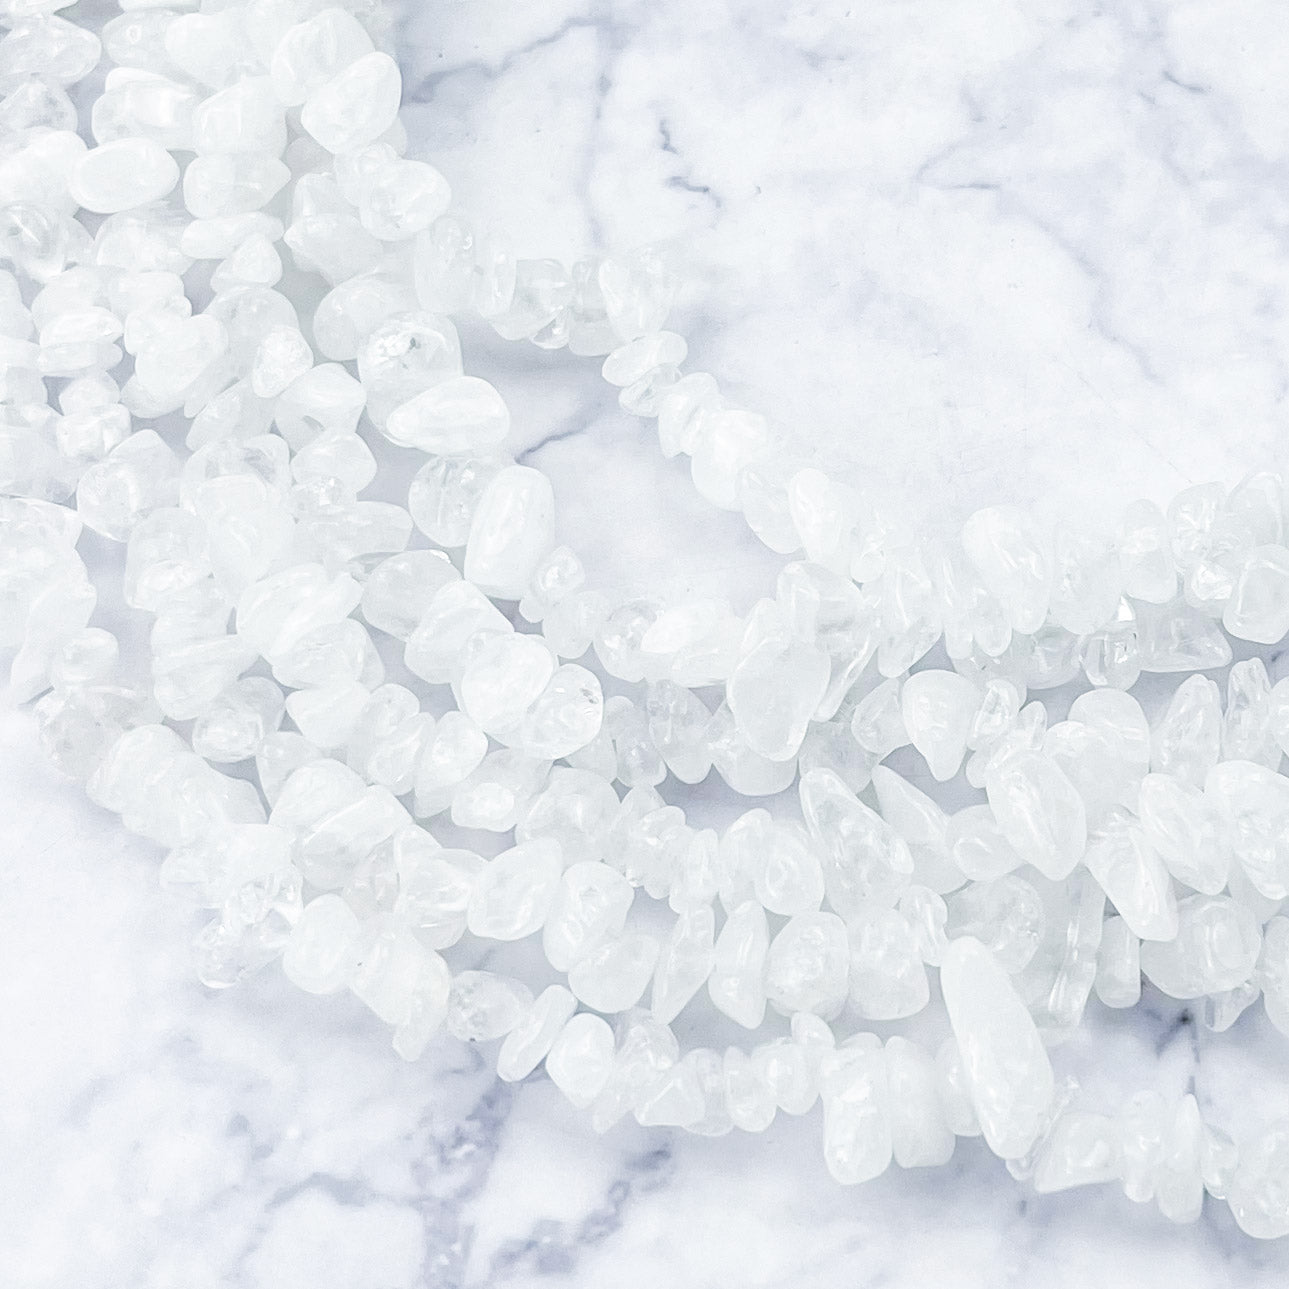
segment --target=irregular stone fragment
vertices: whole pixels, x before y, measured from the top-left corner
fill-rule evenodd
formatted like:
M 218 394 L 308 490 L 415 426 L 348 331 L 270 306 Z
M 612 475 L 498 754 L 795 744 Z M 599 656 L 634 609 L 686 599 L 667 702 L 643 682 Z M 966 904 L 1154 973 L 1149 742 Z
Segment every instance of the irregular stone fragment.
M 528 467 L 510 466 L 495 475 L 481 494 L 467 538 L 464 576 L 487 594 L 504 599 L 520 599 L 540 561 L 554 545 L 553 494 L 547 476 Z
M 727 682 L 727 699 L 736 723 L 752 750 L 774 761 L 784 761 L 795 755 L 827 685 L 830 671 L 827 655 L 817 646 L 795 640 L 773 601 L 762 601 L 750 616 L 738 660 Z
M 1007 507 L 985 509 L 974 514 L 963 528 L 963 545 L 968 557 L 979 573 L 987 589 L 1001 602 L 1014 630 L 1027 633 L 1034 632 L 1042 625 L 1048 606 L 1053 572 L 1052 559 L 1048 543 L 1036 526 L 1018 509 Z
M 771 941 L 766 963 L 765 986 L 769 1004 L 784 1015 L 807 1011 L 827 1017 L 839 1011 L 848 993 L 850 956 L 845 924 L 834 913 L 810 912 L 793 916 Z
M 301 126 L 331 153 L 349 152 L 377 139 L 395 123 L 401 99 L 402 83 L 397 63 L 387 54 L 375 51 L 359 58 L 309 94 L 301 110 Z
M 999 965 L 1011 975 L 1020 971 L 1033 959 L 1045 930 L 1045 911 L 1035 887 L 1017 874 L 1013 873 L 988 881 L 974 882 L 949 898 L 945 932 L 951 938 L 967 935 L 979 940 L 994 956 Z
M 986 789 L 990 805 L 1006 839 L 1019 855 L 1055 881 L 1068 875 L 1083 856 L 1087 838 L 1085 806 L 1072 784 L 1051 758 L 1039 753 L 1018 753 L 991 766 L 986 776 Z
M 1162 511 L 1151 501 L 1136 501 L 1126 509 L 1118 531 L 1117 546 L 1123 571 L 1125 593 L 1135 599 L 1157 604 L 1169 602 L 1177 593 L 1177 577 L 1169 547 L 1168 522 Z
M 1273 901 L 1289 897 L 1289 779 L 1251 761 L 1224 761 L 1213 767 L 1206 776 L 1204 794 L 1224 826 L 1226 839 L 1249 881 L 1258 893 Z
M 1151 773 L 1141 781 L 1138 810 L 1146 836 L 1174 878 L 1196 891 L 1206 894 L 1218 894 L 1226 885 L 1232 855 L 1213 802 L 1203 792 L 1173 774 Z
M 1239 1153 L 1239 1163 L 1232 1181 L 1228 1201 L 1237 1222 L 1243 1231 L 1256 1238 L 1271 1239 L 1289 1234 L 1289 1120 L 1282 1119 L 1243 1144 Z
M 1034 1186 L 1039 1193 L 1047 1194 L 1083 1185 L 1097 1184 L 1116 1179 L 1119 1156 L 1117 1125 L 1109 1116 L 1088 1112 L 1072 1111 L 1061 1114 L 1040 1150 L 1034 1173 Z
M 1249 979 L 1258 957 L 1262 939 L 1256 919 L 1248 907 L 1226 896 L 1193 895 L 1178 902 L 1179 930 L 1175 939 L 1164 942 L 1144 942 L 1141 947 L 1141 966 L 1145 975 L 1163 992 L 1174 998 L 1188 999 L 1231 989 Z
M 1101 826 L 1089 844 L 1085 857 L 1086 865 L 1126 923 L 1140 939 L 1155 941 L 1171 940 L 1178 928 L 1177 904 L 1168 871 L 1150 843 L 1140 823 L 1125 812 L 1115 811 Z
M 531 991 L 521 980 L 488 971 L 462 971 L 454 977 L 449 997 L 446 1027 L 454 1037 L 467 1042 L 488 1041 L 508 1035 L 534 1001 Z
M 323 994 L 335 992 L 349 983 L 358 967 L 360 934 L 360 924 L 350 907 L 338 894 L 324 894 L 307 903 L 294 927 L 283 957 L 283 968 L 289 979 L 306 992 Z
M 901 1168 L 934 1167 L 947 1164 L 953 1155 L 957 1140 L 946 1115 L 940 1088 L 941 1081 L 933 1059 L 921 1045 L 899 1036 L 892 1036 L 885 1043 L 885 1058 L 888 1090 L 887 1115 L 890 1123 L 893 1157 Z
M 614 1067 L 614 1033 L 604 1019 L 590 1013 L 579 1013 L 571 1018 L 559 1033 L 546 1057 L 545 1068 L 554 1083 L 574 1107 L 581 1109 L 589 1107 L 605 1088 Z
M 836 1181 L 848 1185 L 868 1181 L 885 1171 L 892 1157 L 892 1135 L 887 1110 L 889 1100 L 884 1053 L 874 1039 L 872 1045 L 868 1043 L 837 1053 L 834 1070 L 823 1086 L 824 1118 L 823 1148 L 826 1166 Z
M 558 847 L 553 842 L 542 840 L 522 844 L 502 853 L 489 862 L 476 884 L 470 900 L 467 925 L 473 934 L 496 940 L 517 940 L 532 934 L 541 928 L 549 912 L 557 890 L 561 869 Z
M 1098 954 L 1095 986 L 1098 998 L 1107 1006 L 1118 1009 L 1135 1006 L 1140 999 L 1141 989 L 1140 941 L 1122 917 L 1112 917 L 1106 921 Z
M 655 971 L 651 999 L 652 1017 L 661 1024 L 670 1024 L 709 979 L 715 962 L 715 930 L 714 913 L 709 906 L 700 905 L 680 912 L 668 936 L 662 943 Z
M 576 1000 L 569 990 L 559 985 L 551 985 L 540 994 L 508 1033 L 498 1053 L 497 1065 L 498 1077 L 509 1083 L 525 1079 L 548 1055 L 554 1043 L 576 1011 Z
M 925 1007 L 930 997 L 928 978 L 913 930 L 903 916 L 895 910 L 869 906 L 859 910 L 848 924 L 850 949 L 849 976 L 849 999 L 861 1016 L 873 1020 L 895 1020 L 914 1015 Z
M 961 765 L 973 719 L 980 701 L 979 691 L 968 679 L 951 671 L 925 670 L 914 674 L 905 681 L 901 693 L 901 713 L 904 727 L 913 745 L 925 759 L 933 777 L 942 782 L 954 777 Z
M 392 411 L 383 430 L 393 442 L 434 454 L 455 455 L 487 451 L 505 441 L 510 425 L 509 412 L 499 393 L 486 381 L 472 376 L 453 376 L 418 394 Z
M 557 971 L 568 972 L 601 943 L 621 934 L 634 897 L 634 890 L 622 875 L 604 863 L 583 861 L 570 866 L 561 877 L 559 887 L 543 929 L 543 950 L 549 962 Z
M 1147 672 L 1189 672 L 1219 668 L 1231 663 L 1231 648 L 1218 623 L 1179 598 L 1160 606 L 1140 604 L 1137 611 L 1141 670 Z
M 1237 638 L 1263 644 L 1278 644 L 1289 632 L 1289 550 L 1277 545 L 1259 547 L 1249 552 L 1241 566 L 1234 590 L 1223 611 L 1223 625 L 1229 633 Z
M 179 179 L 179 166 L 163 147 L 149 139 L 134 138 L 105 143 L 84 153 L 76 163 L 70 177 L 69 188 L 78 205 L 97 213 L 111 213 L 123 211 L 158 200 L 173 190 Z
M 581 1003 L 595 1010 L 611 1014 L 627 1010 L 638 1002 L 653 974 L 659 951 L 658 940 L 646 933 L 635 932 L 604 939 L 593 947 L 570 968 L 568 974 L 569 987 Z
M 948 945 L 941 967 L 941 982 L 951 1026 L 962 1056 L 968 1087 L 985 1139 L 994 1153 L 1007 1160 L 1026 1154 L 1040 1134 L 1055 1089 L 1051 1064 L 1033 1021 L 1006 974 L 980 942 L 966 936 Z
M 766 1004 L 764 973 L 769 944 L 769 933 L 764 910 L 755 900 L 749 900 L 732 911 L 716 941 L 713 966 L 708 982 L 709 995 L 716 1008 L 745 1028 L 755 1029 L 762 1023 Z

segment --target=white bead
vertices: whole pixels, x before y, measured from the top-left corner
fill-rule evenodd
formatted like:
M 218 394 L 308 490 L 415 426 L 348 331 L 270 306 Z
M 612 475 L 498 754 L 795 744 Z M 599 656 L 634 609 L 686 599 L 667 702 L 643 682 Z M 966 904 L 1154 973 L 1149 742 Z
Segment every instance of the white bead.
M 961 1054 L 971 1097 L 987 1142 L 994 1153 L 1006 1159 L 1017 1158 L 1030 1149 L 1039 1134 L 1054 1091 L 1053 1071 L 1036 1026 L 1007 976 L 979 941 L 966 937 L 949 944 L 941 968 L 941 981 L 950 1022 Z
M 903 1168 L 940 1166 L 948 1163 L 954 1152 L 956 1139 L 947 1119 L 940 1090 L 940 1079 L 934 1061 L 921 1045 L 899 1036 L 892 1036 L 885 1043 L 885 1060 L 889 1095 L 887 1111 L 891 1131 L 893 1158 Z
M 769 933 L 764 910 L 758 902 L 749 900 L 732 911 L 716 940 L 714 961 L 708 984 L 710 997 L 716 1008 L 745 1028 L 755 1029 L 762 1023 L 766 1004 L 764 972 L 769 945 Z
M 1014 629 L 1028 634 L 1041 626 L 1048 606 L 1053 569 L 1048 543 L 1034 524 L 1017 509 L 1004 507 L 977 511 L 963 528 L 963 545 L 967 555 L 979 573 L 987 589 L 1001 602 Z
M 700 905 L 680 912 L 667 939 L 663 941 L 656 966 L 651 999 L 652 1017 L 661 1024 L 670 1024 L 708 980 L 715 961 L 714 945 L 715 933 L 714 913 L 708 905 Z
M 471 653 L 458 684 L 461 709 L 487 733 L 495 737 L 502 736 L 516 725 L 545 689 L 555 670 L 555 659 L 540 637 L 510 632 L 487 636 Z
M 581 1003 L 593 1009 L 610 1014 L 626 1010 L 638 1002 L 652 976 L 659 952 L 658 942 L 653 936 L 643 933 L 630 933 L 602 941 L 568 970 L 569 988 Z
M 824 1119 L 823 1147 L 826 1166 L 835 1180 L 846 1185 L 858 1184 L 880 1175 L 889 1166 L 893 1147 L 890 1122 L 887 1115 L 888 1093 L 884 1053 L 872 1035 L 861 1035 L 857 1046 L 840 1050 L 829 1058 L 830 1070 L 823 1085 Z
M 506 599 L 520 599 L 540 561 L 554 545 L 553 492 L 546 476 L 528 467 L 511 466 L 498 472 L 484 488 L 470 526 L 463 575 L 487 594 Z
M 301 110 L 301 126 L 331 153 L 350 152 L 377 139 L 395 123 L 401 99 L 402 83 L 398 66 L 388 54 L 374 51 L 355 60 L 325 83 L 310 92 Z
M 1177 938 L 1166 942 L 1144 942 L 1141 947 L 1141 970 L 1162 991 L 1176 998 L 1192 998 L 1233 988 L 1249 979 L 1262 941 L 1256 920 L 1248 907 L 1226 896 L 1193 895 L 1178 902 L 1179 928 Z
M 989 802 L 1005 838 L 1015 850 L 1053 881 L 1069 876 L 1083 855 L 1087 838 L 1085 805 L 1071 783 L 1051 758 L 1039 753 L 1021 752 L 990 767 L 985 780 Z
M 610 1077 L 614 1062 L 614 1036 L 609 1026 L 601 1017 L 588 1013 L 579 1013 L 571 1018 L 561 1030 L 545 1060 L 545 1067 L 554 1084 L 577 1109 L 588 1108 L 601 1093 Z
M 1279 546 L 1263 546 L 1250 551 L 1241 566 L 1234 590 L 1223 611 L 1223 624 L 1227 631 L 1238 638 L 1262 644 L 1277 644 L 1289 633 L 1289 551 Z
M 452 455 L 485 451 L 502 443 L 510 430 L 510 414 L 504 401 L 492 385 L 478 377 L 456 376 L 442 381 L 392 410 L 384 427 L 385 435 L 397 444 L 417 448 L 428 453 Z
M 99 213 L 110 213 L 123 211 L 158 200 L 172 191 L 179 179 L 179 166 L 165 149 L 151 140 L 136 138 L 106 143 L 88 151 L 76 162 L 69 180 L 69 189 L 76 202 L 85 209 Z
M 845 924 L 834 913 L 810 912 L 796 915 L 776 934 L 769 947 L 765 971 L 765 986 L 769 1004 L 786 1016 L 801 1011 L 814 1012 L 826 1017 L 839 1011 L 848 993 L 850 955 Z
M 334 894 L 323 894 L 306 904 L 292 932 L 283 957 L 283 967 L 286 975 L 294 984 L 308 992 L 322 994 L 335 992 L 349 983 L 358 967 L 359 955 L 360 927 L 357 917 L 341 897 Z
M 901 691 L 901 714 L 904 726 L 913 745 L 925 759 L 933 777 L 942 782 L 954 777 L 961 766 L 973 718 L 979 705 L 979 691 L 968 679 L 950 671 L 926 670 L 915 673 L 906 680 Z
M 542 928 L 556 894 L 561 868 L 558 846 L 546 839 L 515 846 L 490 861 L 479 877 L 469 903 L 468 927 L 473 934 L 499 940 L 518 940 Z
M 619 935 L 622 931 L 634 897 L 634 890 L 624 877 L 604 863 L 584 861 L 572 865 L 563 873 L 558 890 L 543 929 L 543 949 L 550 964 L 558 971 L 567 972 L 602 942 Z
M 559 985 L 551 985 L 542 992 L 506 1036 L 498 1053 L 497 1064 L 498 1077 L 510 1083 L 525 1079 L 548 1055 L 554 1043 L 576 1011 L 576 1000 L 567 989 Z

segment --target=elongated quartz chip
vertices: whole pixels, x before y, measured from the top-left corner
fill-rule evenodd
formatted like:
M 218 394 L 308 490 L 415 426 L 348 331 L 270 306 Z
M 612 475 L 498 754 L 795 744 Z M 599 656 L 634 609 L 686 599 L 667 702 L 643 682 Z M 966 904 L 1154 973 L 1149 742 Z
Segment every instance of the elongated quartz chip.
M 1053 1069 L 1034 1022 L 1008 977 L 987 949 L 971 936 L 952 941 L 943 954 L 941 984 L 952 1029 L 959 1048 L 970 1093 L 986 1141 L 995 1153 L 1006 1160 L 1022 1156 L 1032 1147 L 1042 1130 L 1054 1091 Z
M 942 783 L 957 774 L 966 751 L 967 740 L 980 699 L 979 690 L 967 679 L 952 671 L 926 670 L 910 676 L 901 690 L 901 710 L 904 726 L 914 746 L 925 759 L 933 776 Z

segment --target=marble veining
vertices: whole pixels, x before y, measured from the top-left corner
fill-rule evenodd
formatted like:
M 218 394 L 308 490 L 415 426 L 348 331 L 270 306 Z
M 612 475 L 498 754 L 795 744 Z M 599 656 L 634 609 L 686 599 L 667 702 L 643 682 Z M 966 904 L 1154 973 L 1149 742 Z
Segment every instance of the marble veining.
M 1071 511 L 1105 521 L 1124 500 L 1280 462 L 1289 306 L 1289 81 L 1282 75 L 1289 34 L 1275 0 L 959 4 L 952 0 L 549 0 L 402 0 L 391 8 L 414 152 L 436 160 L 467 210 L 492 211 L 524 255 L 561 255 L 664 239 L 681 249 L 692 278 L 679 318 L 695 360 L 797 434 L 803 453 L 846 458 L 874 496 L 909 496 L 927 515 L 959 516 L 983 502 L 1061 491 Z M 540 1074 L 513 1088 L 495 1082 L 488 1057 L 447 1039 L 413 1067 L 394 1057 L 378 1024 L 349 999 L 302 996 L 275 971 L 222 995 L 190 981 L 186 924 L 156 890 L 157 856 L 32 757 L 32 718 L 3 707 L 0 722 L 0 988 L 0 1286 L 27 1289 L 435 1289 L 502 1285 L 804 1289 L 862 1286 L 1281 1286 L 1289 1275 L 1289 1241 L 1255 1246 L 1218 1206 L 1179 1230 L 1109 1187 L 1036 1198 L 977 1143 L 961 1142 L 952 1166 L 928 1174 L 892 1171 L 859 1190 L 836 1187 L 820 1161 L 818 1114 L 714 1141 L 623 1125 L 599 1139 Z M 467 355 L 511 400 L 522 447 L 556 482 L 562 533 L 603 579 L 753 598 L 775 567 L 732 516 L 714 514 L 580 360 L 506 345 L 467 329 Z M 1093 1005 L 1089 1030 L 1058 1059 L 1109 1104 L 1129 1088 L 1192 1089 L 1235 1130 L 1289 1095 L 1284 1043 L 1254 1009 L 1227 1035 L 1208 1034 L 1185 1009 L 1158 996 L 1126 1017 Z

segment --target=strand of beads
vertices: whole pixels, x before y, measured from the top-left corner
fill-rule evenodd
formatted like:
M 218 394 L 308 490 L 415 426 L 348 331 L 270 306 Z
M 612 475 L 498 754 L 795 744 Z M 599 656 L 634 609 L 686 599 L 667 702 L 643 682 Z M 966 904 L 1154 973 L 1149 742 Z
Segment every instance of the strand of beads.
M 743 624 L 723 605 L 596 604 L 569 552 L 551 553 L 545 490 L 532 473 L 440 457 L 420 477 L 418 524 L 430 535 L 459 526 L 467 583 L 437 553 L 406 550 L 413 524 L 401 508 L 357 500 L 375 465 L 354 431 L 363 415 L 393 441 L 446 453 L 496 445 L 506 419 L 491 388 L 462 374 L 452 326 L 437 317 L 386 318 L 413 306 L 399 245 L 417 234 L 412 277 L 426 280 L 426 238 L 447 195 L 435 172 L 399 157 L 396 70 L 343 9 L 308 16 L 264 2 L 217 14 L 109 24 L 108 49 L 170 84 L 119 77 L 95 107 L 99 149 L 84 155 L 48 85 L 18 96 L 17 191 L 39 200 L 10 215 L 17 265 L 42 288 L 28 311 L 15 281 L 7 320 L 15 340 L 5 432 L 22 492 L 76 499 L 92 529 L 127 544 L 126 601 L 156 614 L 151 692 L 111 683 L 116 642 L 86 623 L 94 601 L 60 506 L 12 506 L 22 683 L 56 688 L 39 706 L 47 732 L 102 802 L 175 850 L 163 871 L 221 911 L 199 942 L 207 977 L 222 983 L 284 951 L 288 974 L 308 988 L 354 987 L 414 1055 L 439 1024 L 474 1039 L 513 1034 L 501 1062 L 517 1078 L 549 1051 L 552 1077 L 582 1100 L 588 1065 L 608 1071 L 590 1098 L 597 1127 L 625 1113 L 711 1132 L 765 1118 L 747 1070 L 766 1068 L 782 1109 L 803 1104 L 799 1056 L 679 1051 L 666 1024 L 701 991 L 731 1020 L 756 1029 L 768 1005 L 792 1016 L 796 1048 L 828 1047 L 839 1008 L 881 1021 L 914 1014 L 929 1000 L 926 962 L 939 965 L 955 1041 L 945 1051 L 991 1146 L 1046 1188 L 1109 1152 L 1134 1195 L 1156 1188 L 1169 1215 L 1192 1215 L 1198 1176 L 1257 1234 L 1275 1234 L 1283 1133 L 1259 1137 L 1236 1170 L 1218 1139 L 1199 1150 L 1191 1102 L 1165 1127 L 1100 1134 L 1056 1105 L 1040 1034 L 1077 1023 L 1095 976 L 1103 997 L 1130 1002 L 1134 959 L 1170 993 L 1211 993 L 1219 1026 L 1265 989 L 1273 1019 L 1283 976 L 1279 777 L 1260 765 L 1274 705 L 1265 671 L 1234 672 L 1224 731 L 1215 693 L 1183 685 L 1143 762 L 1141 709 L 1103 695 L 1051 730 L 1024 690 L 1062 683 L 1112 599 L 1079 562 L 1053 594 L 1055 557 L 1023 517 L 985 511 L 967 526 L 968 581 L 931 578 L 923 555 L 879 543 L 862 593 L 844 576 L 855 568 L 817 543 Z M 554 270 L 521 267 L 470 243 L 456 262 L 502 334 L 523 335 L 561 299 L 540 341 L 602 352 L 611 337 L 630 342 L 605 363 L 642 411 L 662 404 L 684 344 L 657 331 L 655 273 L 606 264 L 567 295 Z M 940 1090 L 906 1120 L 889 1084 L 925 1086 L 926 1059 L 858 1033 L 813 1075 L 825 1104 L 825 1154 L 839 1179 L 863 1180 L 889 1161 L 937 1162 L 951 1100 Z M 1251 560 L 1230 534 L 1232 513 L 1278 543 L 1266 478 L 1174 507 L 1169 556 L 1180 569 L 1199 550 L 1186 591 L 1213 616 L 1223 559 L 1240 570 L 1224 607 L 1228 630 L 1266 633 L 1280 607 L 1275 553 Z M 555 694 L 576 722 L 529 720 L 556 675 L 553 659 L 494 610 L 478 586 L 559 633 L 575 659 L 592 636 L 607 672 L 653 684 L 645 710 L 620 705 L 598 737 L 597 690 Z M 702 779 L 709 761 L 741 790 L 766 794 L 801 778 L 807 833 L 750 811 L 718 843 L 651 792 L 666 763 L 681 778 Z M 449 972 L 439 954 L 466 931 L 504 941 L 537 933 L 567 981 L 540 994 L 492 972 Z M 1162 669 L 1229 662 L 1229 645 L 1176 594 L 1175 572 L 1144 657 Z M 956 774 L 968 746 L 990 804 L 952 822 L 880 761 L 910 741 L 939 779 Z M 748 416 L 709 406 L 695 477 L 727 503 L 748 469 Z M 452 686 L 463 708 L 436 721 L 408 688 L 384 685 L 379 654 L 351 613 L 359 601 L 370 625 L 405 640 L 408 669 Z M 29 22 L 5 40 L 23 70 L 42 59 L 75 79 L 98 49 L 59 20 Z M 515 825 L 519 846 L 492 860 L 438 846 L 396 798 L 412 789 L 417 811 L 503 832 Z M 333 280 L 311 319 L 319 368 L 280 281 L 279 235 L 305 270 Z M 265 799 L 196 756 L 156 716 L 196 721 L 194 745 L 218 763 L 256 756 Z M 668 937 L 625 927 L 636 888 L 671 902 L 678 916 Z M 207 309 L 194 317 L 185 274 L 194 255 L 218 259 Z M 944 628 L 957 668 L 901 679 Z M 184 467 L 157 431 L 182 409 L 194 455 Z M 173 187 L 187 143 L 183 214 L 135 208 Z M 1001 916 L 1034 897 L 1053 933 L 1039 946 L 1036 925 Z M 852 705 L 851 692 L 873 655 L 890 680 Z M 108 217 L 91 243 L 67 204 L 103 207 Z M 690 688 L 723 682 L 728 702 L 709 717 Z M 1120 538 L 1116 615 L 1129 585 L 1134 547 Z M 995 1075 L 1001 1050 L 1028 1052 L 1011 1087 Z M 291 183 L 293 226 L 262 210 Z M 573 1002 L 627 1017 L 615 1035 Z M 45 403 L 44 378 L 65 379 L 58 418 Z M 135 363 L 123 390 L 107 373 L 122 361 L 118 338 Z M 75 162 L 69 192 L 48 169 L 51 156 Z M 1106 781 L 1136 778 L 1140 800 L 1120 801 Z M 277 162 L 295 106 L 304 131 Z M 653 1020 L 630 1012 L 653 979 Z M 854 797 L 871 776 L 880 813 Z M 1141 624 L 1110 643 L 1130 657 Z M 261 66 L 237 61 L 243 30 Z M 601 770 L 550 768 L 561 755 Z M 1153 574 L 1160 547 L 1137 541 Z M 302 734 L 275 732 L 285 710 Z M 564 740 L 531 755 L 534 736 Z

